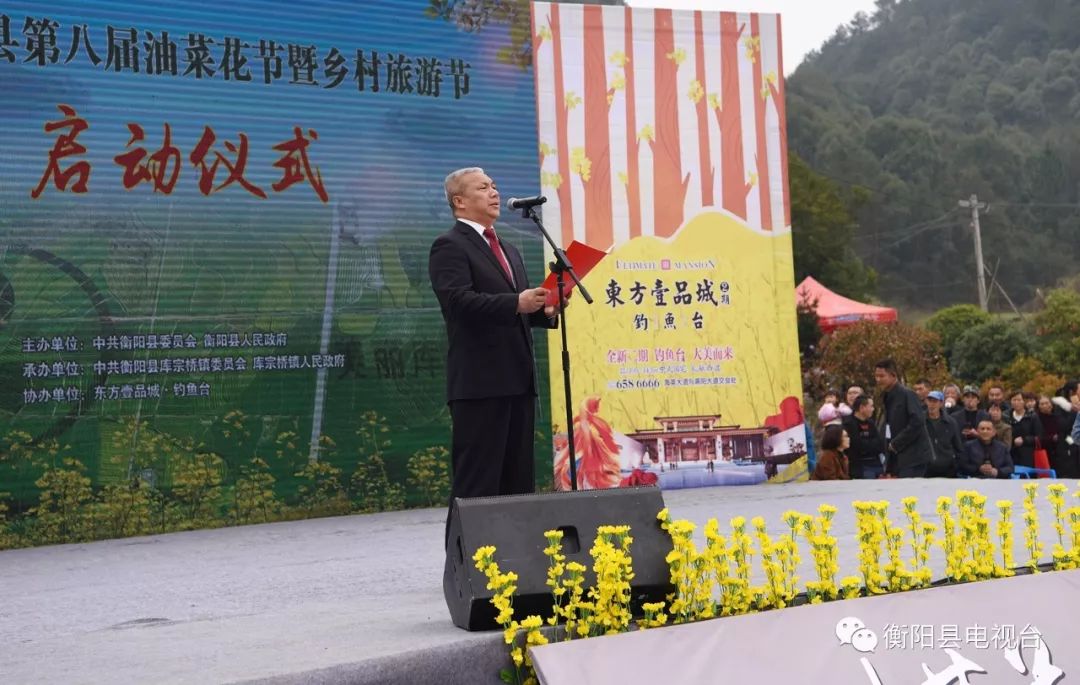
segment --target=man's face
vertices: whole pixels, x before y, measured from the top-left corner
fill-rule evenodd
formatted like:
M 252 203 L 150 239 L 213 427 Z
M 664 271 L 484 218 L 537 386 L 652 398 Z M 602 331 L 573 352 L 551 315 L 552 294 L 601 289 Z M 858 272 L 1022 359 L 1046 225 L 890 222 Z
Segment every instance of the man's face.
M 920 400 L 924 402 L 927 400 L 927 396 L 930 391 L 930 387 L 924 384 L 920 383 L 916 383 L 913 387 L 914 391 Z
M 940 414 L 942 402 L 933 398 L 926 398 L 926 404 L 928 415 L 932 418 L 937 418 Z
M 1015 413 L 1023 413 L 1025 410 L 1025 400 L 1021 394 L 1017 394 L 1010 398 L 1010 403 L 1012 408 Z
M 874 409 L 873 399 L 869 399 L 864 405 L 862 405 L 856 415 L 860 420 L 867 420 L 873 415 Z
M 979 399 L 977 395 L 971 393 L 964 395 L 963 400 L 965 408 L 969 411 L 975 411 L 978 407 L 979 403 Z
M 960 399 L 960 394 L 957 388 L 953 387 L 948 387 L 944 389 L 944 394 L 947 400 L 952 399 L 954 403 Z
M 880 368 L 875 368 L 875 382 L 880 389 L 888 390 L 892 388 L 896 381 L 896 376 L 884 369 Z
M 993 441 L 995 434 L 995 430 L 993 424 L 989 421 L 984 420 L 980 422 L 977 428 L 978 437 L 983 443 L 988 444 Z
M 1004 397 L 1004 392 L 1002 388 L 996 387 L 991 387 L 988 391 L 988 401 L 992 403 L 999 404 L 1003 401 Z
M 845 403 L 850 407 L 854 402 L 854 401 L 859 395 L 863 394 L 863 389 L 858 386 L 852 386 L 847 390 Z
M 484 173 L 478 172 L 473 172 L 461 177 L 459 191 L 453 198 L 457 217 L 471 220 L 488 227 L 492 226 L 500 214 L 500 196 L 494 181 Z
M 1002 418 L 1002 413 L 1001 406 L 997 404 L 994 404 L 990 406 L 988 411 L 989 415 L 994 422 L 995 423 L 999 422 Z

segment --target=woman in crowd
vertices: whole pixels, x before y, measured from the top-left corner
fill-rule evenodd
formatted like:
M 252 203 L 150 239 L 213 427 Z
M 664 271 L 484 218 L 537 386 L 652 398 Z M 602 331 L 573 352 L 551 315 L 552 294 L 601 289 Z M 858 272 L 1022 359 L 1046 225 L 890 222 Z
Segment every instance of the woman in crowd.
M 1041 447 L 1046 450 L 1050 463 L 1050 467 L 1055 470 L 1059 477 L 1064 477 L 1061 470 L 1065 462 L 1063 456 L 1068 447 L 1064 439 L 1066 435 L 1062 433 L 1057 417 L 1054 412 L 1054 406 L 1049 396 L 1041 394 L 1037 401 L 1036 417 L 1039 421 Z
M 1064 445 L 1059 447 L 1058 457 L 1059 461 L 1055 468 L 1059 477 L 1064 478 L 1080 478 L 1080 444 L 1076 444 L 1077 440 L 1070 435 L 1080 413 L 1080 381 L 1070 379 L 1051 401 L 1054 405 L 1053 412 L 1058 422 L 1058 431 Z
M 990 404 L 988 410 L 989 416 L 994 426 L 996 439 L 1011 448 L 1013 442 L 1011 425 L 1006 421 L 1002 407 L 998 404 Z
M 827 425 L 821 439 L 817 462 L 811 478 L 813 480 L 850 480 L 848 457 L 845 454 L 850 444 L 850 438 L 842 426 L 837 424 Z
M 1024 394 L 1018 390 L 1013 392 L 1009 398 L 1011 410 L 1005 419 L 1012 429 L 1010 452 L 1014 465 L 1034 467 L 1034 455 L 1035 443 L 1040 434 L 1040 425 L 1037 418 L 1026 410 Z

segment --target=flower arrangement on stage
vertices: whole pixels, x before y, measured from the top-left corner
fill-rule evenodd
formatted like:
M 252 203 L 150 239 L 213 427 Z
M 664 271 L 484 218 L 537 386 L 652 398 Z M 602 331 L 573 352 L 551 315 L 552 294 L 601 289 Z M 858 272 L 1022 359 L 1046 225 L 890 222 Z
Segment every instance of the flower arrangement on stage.
M 1039 483 L 1024 484 L 1024 545 L 1029 557 L 1021 570 L 1016 568 L 1013 553 L 1013 502 L 997 500 L 998 519 L 992 532 L 985 496 L 976 491 L 957 491 L 954 497 L 939 497 L 935 507 L 941 526 L 922 519 L 915 496 L 901 499 L 903 523 L 892 522 L 887 501 L 855 502 L 859 574 L 838 579 L 838 542 L 831 529 L 836 507 L 822 503 L 815 516 L 790 510 L 782 513 L 783 532 L 772 536 L 764 519 L 756 516 L 748 523 L 743 516 L 730 519 L 726 535 L 715 518 L 705 522 L 703 549 L 694 541 L 695 523 L 673 518 L 665 507 L 657 516 L 661 527 L 671 537 L 672 547 L 666 558 L 672 591 L 663 601 L 632 606 L 631 532 L 629 526 L 600 526 L 590 553 L 596 585 L 585 588 L 586 566 L 565 560 L 562 531 L 546 531 L 547 583 L 552 592 L 553 612 L 547 619 L 548 636 L 541 629 L 545 621 L 535 614 L 517 622 L 512 615 L 517 576 L 512 572 L 503 573 L 495 560 L 495 547 L 480 547 L 472 559 L 485 575 L 514 669 L 503 670 L 502 681 L 522 685 L 537 682 L 528 648 L 548 643 L 549 638 L 571 640 L 664 626 L 784 607 L 802 603 L 817 603 L 926 588 L 932 584 L 931 553 L 935 547 L 944 551 L 946 582 L 966 582 L 1013 576 L 1018 570 L 1037 573 L 1043 548 L 1036 509 Z M 1080 505 L 1066 509 L 1067 486 L 1056 482 L 1047 487 L 1047 499 L 1052 508 L 1057 541 L 1053 547 L 1053 570 L 1080 568 Z M 817 578 L 806 581 L 800 593 L 800 544 L 805 544 Z M 759 559 L 760 576 L 754 576 L 755 556 Z

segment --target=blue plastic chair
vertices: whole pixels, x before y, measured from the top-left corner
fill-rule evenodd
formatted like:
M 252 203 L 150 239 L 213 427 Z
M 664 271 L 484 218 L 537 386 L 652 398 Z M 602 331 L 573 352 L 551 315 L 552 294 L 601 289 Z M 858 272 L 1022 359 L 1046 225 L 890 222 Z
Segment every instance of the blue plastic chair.
M 1011 479 L 1024 479 L 1037 478 L 1047 474 L 1051 478 L 1057 478 L 1055 469 L 1041 469 L 1019 465 L 1015 465 Z

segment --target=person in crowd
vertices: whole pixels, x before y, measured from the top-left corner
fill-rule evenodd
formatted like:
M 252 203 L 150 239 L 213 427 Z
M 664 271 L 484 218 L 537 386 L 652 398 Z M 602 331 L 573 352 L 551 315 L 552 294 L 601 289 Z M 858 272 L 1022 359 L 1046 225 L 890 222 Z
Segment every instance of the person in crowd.
M 858 396 L 864 394 L 861 386 L 853 385 L 847 388 L 844 401 L 839 404 L 839 408 L 842 416 L 847 417 L 851 415 L 853 411 L 853 402 Z
M 988 412 L 989 416 L 995 427 L 996 438 L 1004 444 L 1008 446 L 1012 445 L 1012 425 L 1006 421 L 1004 413 L 1000 405 L 990 405 Z
M 933 451 L 933 459 L 927 469 L 925 477 L 955 477 L 957 472 L 956 463 L 963 446 L 959 428 L 954 420 L 948 413 L 943 411 L 944 395 L 941 391 L 929 391 L 926 400 L 926 422 Z
M 824 403 L 818 411 L 818 417 L 820 426 L 839 425 L 843 417 L 839 409 L 835 404 L 829 403 Z
M 1001 406 L 1007 414 L 1009 408 L 1006 401 L 1004 387 L 998 384 L 990 385 L 987 391 L 987 397 L 986 408 L 988 409 L 990 405 L 996 404 Z
M 1028 467 L 1034 467 L 1034 453 L 1036 441 L 1039 437 L 1039 426 L 1037 418 L 1026 410 L 1024 394 L 1018 390 L 1011 393 L 1009 400 L 1012 410 L 1005 418 L 1012 428 L 1012 439 L 1010 452 L 1014 465 L 1020 465 Z
M 841 401 L 839 391 L 835 389 L 828 389 L 823 400 L 823 405 L 833 405 L 837 410 L 840 416 L 845 416 L 850 414 L 850 407 Z
M 873 398 L 860 394 L 852 400 L 852 415 L 843 418 L 842 424 L 850 440 L 850 446 L 847 452 L 849 459 L 849 471 L 852 479 L 875 479 L 884 476 L 884 460 L 885 444 L 873 420 L 874 408 Z
M 1010 478 L 1014 469 L 1007 446 L 995 438 L 995 431 L 991 421 L 987 417 L 977 424 L 977 439 L 968 441 L 964 444 L 958 463 L 958 469 L 961 474 L 977 478 Z
M 926 407 L 926 399 L 931 390 L 932 386 L 929 380 L 922 378 L 915 382 L 912 388 L 921 403 Z
M 846 451 L 850 445 L 850 440 L 848 435 L 841 425 L 835 424 L 826 427 L 821 439 L 817 463 L 811 476 L 811 480 L 850 480 L 849 469 L 849 463 Z
M 1070 474 L 1065 476 L 1063 472 L 1068 470 L 1067 460 L 1063 458 L 1068 446 L 1065 440 L 1068 434 L 1062 432 L 1058 419 L 1054 412 L 1054 405 L 1049 395 L 1039 395 L 1035 415 L 1039 423 L 1041 445 L 1047 452 L 1051 467 L 1059 477 L 1077 477 Z
M 962 393 L 960 387 L 955 384 L 949 384 L 943 387 L 943 393 L 945 398 L 943 408 L 947 411 L 951 413 L 955 408 L 961 404 Z
M 852 385 L 846 390 L 845 402 L 854 412 L 854 403 L 856 398 L 864 394 L 863 387 L 856 385 Z
M 1053 412 L 1057 418 L 1060 434 L 1065 444 L 1060 449 L 1060 464 L 1062 468 L 1057 471 L 1059 477 L 1080 478 L 1080 440 L 1072 435 L 1075 424 L 1080 413 L 1080 381 L 1074 379 L 1067 382 L 1051 400 L 1054 406 Z
M 961 405 L 952 410 L 951 414 L 960 428 L 962 439 L 971 440 L 977 437 L 977 426 L 980 421 L 990 417 L 987 413 L 979 408 L 979 392 L 975 386 L 967 385 L 963 390 Z
M 888 430 L 889 440 L 887 446 L 890 460 L 895 457 L 895 474 L 899 477 L 922 477 L 932 459 L 932 450 L 921 404 L 914 392 L 899 382 L 898 370 L 893 359 L 883 359 L 875 365 L 875 380 L 879 388 L 883 391 L 884 423 Z
M 1034 414 L 1037 412 L 1037 408 L 1038 396 L 1031 392 L 1024 392 L 1023 394 L 1025 406 L 1025 410 L 1029 413 Z

